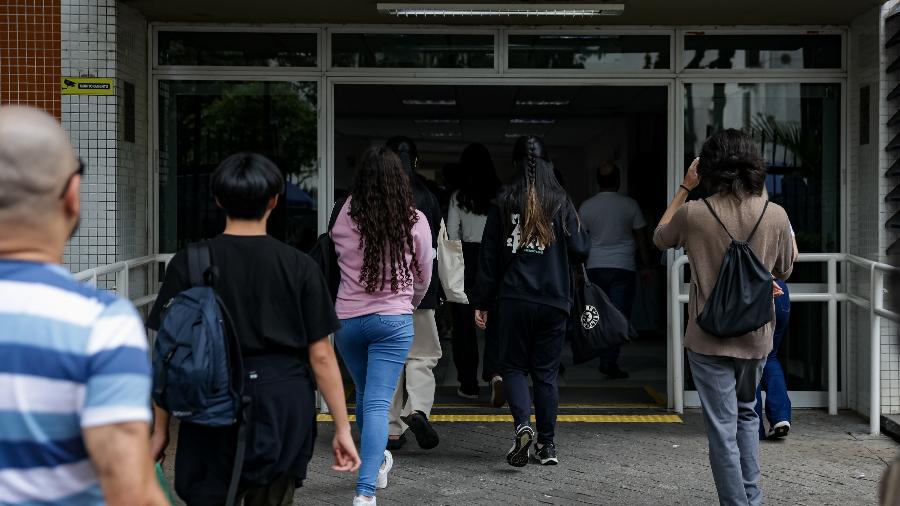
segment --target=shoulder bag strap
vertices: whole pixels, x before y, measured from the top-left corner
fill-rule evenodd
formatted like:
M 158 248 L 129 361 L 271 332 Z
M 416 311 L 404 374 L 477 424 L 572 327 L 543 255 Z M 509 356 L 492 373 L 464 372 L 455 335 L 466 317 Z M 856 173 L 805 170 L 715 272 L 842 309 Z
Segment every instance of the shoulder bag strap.
M 703 201 L 706 206 L 709 210 L 712 215 L 725 231 L 732 240 L 736 240 L 734 238 L 727 228 L 713 209 L 708 200 L 704 198 Z
M 339 215 L 345 204 L 347 199 L 346 198 L 342 198 L 335 201 L 334 206 L 332 210 L 328 225 L 328 231 L 330 232 L 333 228 Z
M 748 244 L 752 240 L 763 219 L 770 201 L 768 199 L 765 203 L 763 210 L 757 222 L 746 241 Z

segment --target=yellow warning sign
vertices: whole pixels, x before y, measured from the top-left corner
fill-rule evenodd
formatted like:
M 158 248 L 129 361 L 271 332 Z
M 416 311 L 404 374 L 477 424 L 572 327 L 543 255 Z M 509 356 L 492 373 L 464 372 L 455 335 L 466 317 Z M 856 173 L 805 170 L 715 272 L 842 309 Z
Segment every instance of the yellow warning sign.
M 61 93 L 64 95 L 113 95 L 114 79 L 110 78 L 67 77 L 61 77 Z

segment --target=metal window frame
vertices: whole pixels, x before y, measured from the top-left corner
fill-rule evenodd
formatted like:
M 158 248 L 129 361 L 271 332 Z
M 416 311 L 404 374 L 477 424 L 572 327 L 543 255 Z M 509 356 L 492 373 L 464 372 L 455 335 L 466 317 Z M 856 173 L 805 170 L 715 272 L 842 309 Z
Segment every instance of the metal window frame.
M 789 27 L 745 27 L 687 26 L 676 29 L 676 39 L 677 45 L 675 70 L 682 76 L 705 75 L 738 75 L 776 77 L 782 76 L 788 77 L 800 74 L 807 76 L 845 76 L 848 68 L 848 29 L 841 27 L 803 26 Z M 685 69 L 686 64 L 684 56 L 685 47 L 684 40 L 688 36 L 700 32 L 707 35 L 841 35 L 841 67 L 836 69 Z

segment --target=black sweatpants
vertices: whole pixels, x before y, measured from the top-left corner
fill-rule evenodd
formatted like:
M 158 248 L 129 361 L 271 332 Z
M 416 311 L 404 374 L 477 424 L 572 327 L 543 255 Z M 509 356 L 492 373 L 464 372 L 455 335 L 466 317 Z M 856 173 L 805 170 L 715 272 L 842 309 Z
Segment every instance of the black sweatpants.
M 538 443 L 553 443 L 559 402 L 558 389 L 558 374 L 562 349 L 564 344 L 568 314 L 561 310 L 547 305 L 512 299 L 502 299 L 498 308 L 501 369 L 506 391 L 507 400 L 516 426 L 530 423 L 531 399 L 527 378 L 530 374 L 534 388 L 534 400 Z
M 453 319 L 453 361 L 457 371 L 457 378 L 463 391 L 467 393 L 477 393 L 479 386 L 478 378 L 479 356 L 479 351 L 474 318 L 474 309 L 471 305 L 452 303 Z M 482 379 L 488 383 L 499 372 L 498 357 L 498 348 L 496 326 L 491 327 L 490 322 L 485 337 L 485 346 L 483 358 Z M 480 243 L 462 242 L 465 266 L 465 291 L 469 296 L 473 293 L 477 277 Z

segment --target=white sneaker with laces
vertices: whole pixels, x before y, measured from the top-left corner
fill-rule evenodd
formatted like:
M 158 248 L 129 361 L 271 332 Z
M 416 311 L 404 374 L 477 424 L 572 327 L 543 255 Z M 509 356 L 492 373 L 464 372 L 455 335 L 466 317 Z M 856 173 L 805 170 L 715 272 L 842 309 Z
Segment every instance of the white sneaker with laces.
M 376 497 L 367 498 L 358 495 L 354 499 L 353 506 L 376 506 Z
M 393 460 L 391 452 L 385 449 L 384 455 L 384 459 L 383 463 L 378 472 L 376 484 L 376 489 L 383 489 L 387 487 L 388 481 L 388 474 L 391 470 L 393 465 Z

